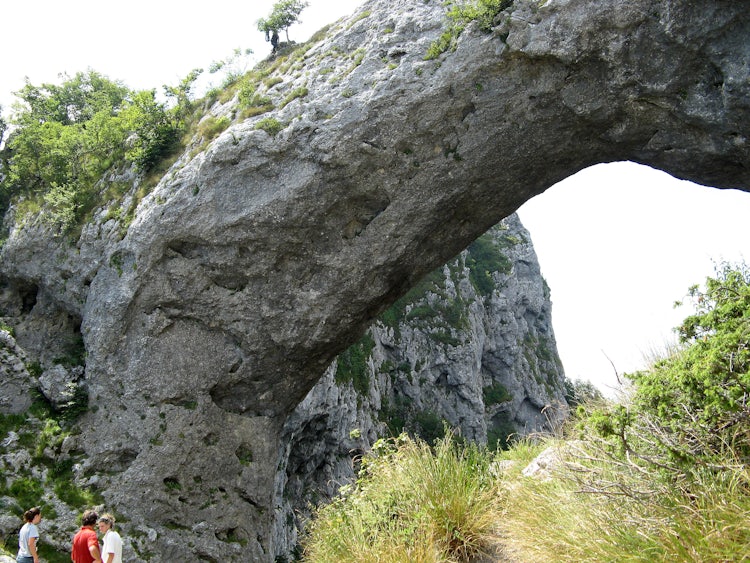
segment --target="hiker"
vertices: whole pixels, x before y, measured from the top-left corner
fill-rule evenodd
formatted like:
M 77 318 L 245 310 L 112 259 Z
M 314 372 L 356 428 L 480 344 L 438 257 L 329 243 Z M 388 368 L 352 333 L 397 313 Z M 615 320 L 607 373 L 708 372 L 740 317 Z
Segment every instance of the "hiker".
M 103 543 L 101 551 L 102 559 L 103 563 L 122 563 L 122 541 L 120 536 L 113 528 L 115 523 L 115 519 L 111 514 L 105 513 L 99 518 L 98 523 L 99 530 L 103 535 Z
M 19 548 L 16 560 L 19 563 L 39 563 L 39 558 L 37 550 L 37 542 L 39 538 L 39 532 L 37 527 L 41 520 L 41 511 L 39 507 L 33 507 L 25 512 L 23 516 L 25 522 L 19 533 Z
M 93 510 L 87 510 L 83 513 L 82 522 L 82 527 L 74 536 L 73 541 L 71 558 L 74 563 L 102 563 L 97 535 L 94 526 L 97 522 L 98 518 L 97 512 Z

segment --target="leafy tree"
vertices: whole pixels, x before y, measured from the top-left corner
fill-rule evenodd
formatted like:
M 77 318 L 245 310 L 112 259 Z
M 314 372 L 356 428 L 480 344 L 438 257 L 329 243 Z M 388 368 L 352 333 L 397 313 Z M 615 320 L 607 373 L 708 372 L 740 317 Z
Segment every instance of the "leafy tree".
M 602 402 L 604 397 L 597 387 L 589 381 L 579 379 L 571 380 L 566 378 L 564 382 L 565 394 L 566 400 L 571 407 L 576 407 L 581 404 L 589 404 Z
M 48 206 L 47 218 L 65 228 L 69 225 L 90 202 L 94 185 L 104 172 L 121 153 L 125 135 L 117 114 L 125 101 L 128 91 L 124 86 L 90 70 L 65 81 L 62 85 L 44 84 L 36 86 L 28 82 L 16 95 L 20 100 L 14 107 L 13 123 L 15 127 L 8 137 L 4 153 L 3 176 L 0 182 L 3 194 L 3 210 L 14 194 L 23 193 L 41 195 Z
M 148 172 L 165 156 L 174 148 L 178 140 L 180 128 L 173 118 L 167 111 L 164 105 L 156 100 L 156 92 L 152 90 L 136 92 L 130 102 L 124 109 L 122 115 L 126 128 L 135 134 L 125 155 L 128 160 L 134 163 L 138 170 Z M 181 106 L 177 104 L 178 111 Z
M 95 203 L 100 194 L 96 187 L 107 169 L 128 159 L 143 171 L 147 171 L 175 146 L 182 123 L 181 117 L 189 108 L 190 87 L 197 76 L 192 73 L 173 91 L 178 103 L 172 111 L 157 102 L 153 91 L 132 92 L 120 83 L 109 79 L 92 70 L 64 80 L 60 85 L 50 84 L 34 85 L 29 82 L 15 95 L 20 99 L 15 105 L 11 123 L 14 127 L 8 134 L 0 159 L 0 213 L 4 211 L 15 196 L 23 194 L 44 203 L 42 218 L 65 230 L 77 223 Z
M 307 0 L 281 0 L 273 6 L 272 11 L 267 18 L 262 18 L 257 21 L 258 30 L 266 34 L 266 40 L 268 41 L 271 34 L 284 30 L 286 34 L 287 41 L 289 41 L 288 28 L 295 23 L 299 22 L 299 16 L 303 9 L 308 6 Z
M 238 47 L 234 49 L 232 53 L 224 59 L 212 62 L 209 68 L 209 73 L 214 74 L 221 72 L 224 76 L 223 83 L 225 87 L 234 83 L 246 74 L 247 70 L 253 50 L 249 48 L 243 49 Z
M 127 96 L 129 90 L 120 83 L 109 79 L 96 71 L 90 70 L 86 72 L 79 72 L 72 79 L 64 74 L 60 75 L 64 80 L 61 85 L 50 84 L 32 85 L 27 79 L 23 88 L 14 94 L 24 103 L 21 107 L 16 105 L 18 125 L 26 125 L 30 122 L 52 122 L 69 125 L 88 121 L 97 113 L 103 110 L 112 113 L 116 112 Z
M 173 86 L 163 85 L 164 92 L 167 97 L 174 99 L 176 103 L 175 107 L 177 116 L 183 119 L 192 107 L 192 98 L 191 94 L 197 80 L 203 72 L 203 68 L 195 68 L 184 78 L 180 82 L 177 86 Z

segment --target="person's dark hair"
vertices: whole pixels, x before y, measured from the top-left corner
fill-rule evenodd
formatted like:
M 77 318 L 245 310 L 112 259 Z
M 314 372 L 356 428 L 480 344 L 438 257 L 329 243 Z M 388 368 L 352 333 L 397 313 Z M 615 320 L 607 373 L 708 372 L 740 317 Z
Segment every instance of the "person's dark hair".
M 25 521 L 28 522 L 32 522 L 35 517 L 40 514 L 41 514 L 41 510 L 40 507 L 34 507 L 30 509 L 26 511 L 25 511 L 23 516 Z
M 98 515 L 96 511 L 92 510 L 87 510 L 83 513 L 82 522 L 82 526 L 94 525 L 98 519 Z

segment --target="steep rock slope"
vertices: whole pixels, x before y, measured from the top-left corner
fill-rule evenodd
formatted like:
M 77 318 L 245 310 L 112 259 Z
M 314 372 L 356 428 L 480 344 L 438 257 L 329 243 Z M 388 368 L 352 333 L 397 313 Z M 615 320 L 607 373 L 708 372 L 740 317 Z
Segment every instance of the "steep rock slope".
M 122 226 L 102 212 L 72 247 L 38 224 L 15 225 L 1 252 L 6 308 L 23 315 L 15 328 L 18 344 L 33 357 L 84 359 L 89 406 L 76 447 L 86 452 L 81 478 L 95 480 L 106 492 L 106 501 L 141 526 L 140 548 L 154 560 L 273 560 L 276 470 L 284 453 L 280 438 L 287 417 L 315 384 L 336 355 L 358 340 L 375 318 L 428 272 L 446 261 L 532 196 L 591 163 L 628 159 L 658 167 L 680 177 L 718 187 L 750 188 L 749 15 L 744 2 L 725 0 L 709 3 L 685 0 L 555 0 L 544 2 L 518 0 L 497 18 L 491 34 L 469 26 L 453 50 L 434 60 L 424 60 L 429 46 L 442 35 L 446 21 L 441 1 L 373 0 L 282 69 L 274 68 L 264 91 L 278 108 L 268 114 L 243 120 L 235 100 L 211 110 L 236 121 L 204 150 L 192 147 L 141 204 L 123 239 Z
M 377 438 L 409 431 L 429 440 L 442 435 L 445 422 L 466 438 L 493 447 L 506 441 L 510 435 L 553 429 L 567 413 L 562 366 L 558 357 L 551 323 L 549 291 L 542 277 L 529 235 L 515 213 L 482 236 L 457 258 L 430 274 L 379 318 L 360 341 L 343 352 L 287 420 L 282 439 L 285 454 L 276 481 L 277 500 L 276 545 L 293 545 L 310 506 L 330 497 L 353 478 L 357 459 Z

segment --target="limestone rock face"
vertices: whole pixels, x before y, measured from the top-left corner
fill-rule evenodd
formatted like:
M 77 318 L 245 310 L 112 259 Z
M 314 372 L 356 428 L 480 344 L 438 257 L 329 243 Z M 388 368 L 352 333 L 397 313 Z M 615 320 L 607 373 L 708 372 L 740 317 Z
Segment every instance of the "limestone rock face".
M 33 384 L 33 380 L 25 365 L 26 355 L 18 346 L 14 338 L 6 331 L 0 329 L 0 414 L 17 414 L 25 412 L 32 403 L 28 393 Z
M 364 338 L 340 355 L 286 422 L 282 438 L 285 458 L 277 475 L 275 504 L 287 513 L 276 521 L 275 544 L 294 546 L 310 506 L 330 498 L 343 485 L 354 478 L 357 459 L 377 438 L 409 431 L 429 441 L 443 434 L 445 422 L 469 440 L 492 446 L 505 442 L 509 436 L 553 429 L 568 414 L 563 386 L 564 378 L 551 325 L 549 291 L 541 275 L 529 235 L 514 213 L 472 244 L 454 260 L 428 275 L 413 290 L 378 318 Z
M 628 159 L 660 168 L 679 177 L 722 188 L 750 189 L 750 79 L 750 16 L 744 2 L 679 0 L 516 0 L 488 34 L 469 24 L 452 51 L 427 61 L 424 54 L 447 25 L 442 2 L 420 0 L 372 0 L 351 17 L 331 27 L 323 39 L 274 68 L 258 93 L 270 98 L 277 110 L 244 120 L 235 100 L 214 106 L 212 114 L 237 119 L 203 150 L 197 140 L 142 202 L 126 232 L 102 210 L 73 246 L 37 224 L 14 225 L 0 253 L 6 321 L 14 325 L 18 345 L 49 368 L 59 356 L 84 358 L 90 410 L 81 423 L 85 459 L 80 478 L 97 477 L 108 505 L 132 522 L 128 560 L 149 560 L 270 561 L 287 547 L 273 545 L 278 467 L 287 454 L 281 437 L 286 420 L 339 353 L 358 340 L 375 318 L 427 273 L 452 258 L 495 223 L 556 182 L 593 163 Z

